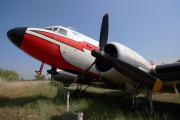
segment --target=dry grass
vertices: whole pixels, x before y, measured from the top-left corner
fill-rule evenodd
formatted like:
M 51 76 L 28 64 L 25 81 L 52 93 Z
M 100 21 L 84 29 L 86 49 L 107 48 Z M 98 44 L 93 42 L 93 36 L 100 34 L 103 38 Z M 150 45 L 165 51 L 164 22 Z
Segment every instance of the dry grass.
M 180 104 L 180 95 L 176 94 L 164 93 L 162 94 L 154 94 L 153 96 L 153 100 L 161 102 L 165 102 L 169 103 Z
M 50 82 L 46 81 L 33 81 L 13 82 L 9 82 L 1 81 L 0 79 L 0 119 L 14 120 L 18 119 L 27 120 L 25 119 L 34 120 L 45 119 L 49 118 L 53 115 L 54 111 L 54 109 L 58 109 L 59 105 L 55 107 L 53 99 L 54 98 L 56 97 L 58 90 L 59 89 L 55 87 L 50 85 Z
M 47 84 L 47 82 L 40 81 L 36 81 L 20 82 L 5 82 L 1 80 L 0 81 L 0 89 L 1 87 L 0 93 L 0 97 L 10 99 L 19 97 L 25 95 L 29 93 L 31 93 L 30 89 L 31 90 L 33 87 L 34 89 L 41 84 Z
M 52 86 L 46 81 L 38 81 L 16 82 L 8 82 L 0 81 L 0 119 L 13 120 L 60 120 L 72 120 L 76 119 L 76 115 L 75 115 L 70 112 L 66 114 L 66 102 L 64 98 L 63 94 L 60 89 L 56 86 Z M 85 94 L 86 96 L 80 99 L 75 99 L 70 96 L 70 110 L 75 111 L 73 112 L 83 111 L 84 115 L 84 119 L 93 120 L 111 120 L 132 119 L 136 119 L 140 120 L 147 119 L 152 120 L 150 119 L 156 120 L 165 119 L 163 120 L 176 119 L 180 119 L 178 113 L 180 110 L 180 95 L 165 94 L 159 95 L 153 95 L 153 100 L 155 100 L 155 104 L 157 105 L 155 113 L 151 114 L 142 113 L 138 112 L 133 112 L 128 109 L 131 107 L 131 95 L 124 94 L 114 90 L 107 90 L 89 87 Z M 68 90 L 71 95 L 76 87 L 72 85 Z

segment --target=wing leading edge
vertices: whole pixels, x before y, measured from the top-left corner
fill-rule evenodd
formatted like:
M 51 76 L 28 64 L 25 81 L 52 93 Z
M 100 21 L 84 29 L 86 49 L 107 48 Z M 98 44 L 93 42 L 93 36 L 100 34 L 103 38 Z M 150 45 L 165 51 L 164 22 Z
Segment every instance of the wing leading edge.
M 152 68 L 150 73 L 154 76 L 155 76 L 163 81 L 171 81 L 180 80 L 180 63 L 176 62 L 178 63 L 165 64 L 161 65 L 154 65 Z

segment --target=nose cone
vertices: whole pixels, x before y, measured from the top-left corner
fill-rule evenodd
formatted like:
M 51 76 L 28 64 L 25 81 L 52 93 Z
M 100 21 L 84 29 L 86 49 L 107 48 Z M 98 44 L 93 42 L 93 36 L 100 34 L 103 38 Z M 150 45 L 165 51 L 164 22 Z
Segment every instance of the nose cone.
M 21 44 L 25 33 L 27 29 L 27 27 L 17 27 L 19 28 L 14 28 L 8 31 L 7 34 L 7 35 L 11 42 L 19 48 L 21 47 Z

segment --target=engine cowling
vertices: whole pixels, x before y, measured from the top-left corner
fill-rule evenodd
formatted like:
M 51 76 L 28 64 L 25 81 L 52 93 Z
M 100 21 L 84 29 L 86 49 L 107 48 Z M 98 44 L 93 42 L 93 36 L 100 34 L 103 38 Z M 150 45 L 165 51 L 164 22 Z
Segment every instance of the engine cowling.
M 119 88 L 121 91 L 128 92 L 133 92 L 135 84 L 131 83 L 123 83 L 123 82 L 119 84 Z
M 77 76 L 77 75 L 70 73 L 60 70 L 61 71 L 56 71 L 60 74 L 55 75 L 54 80 L 62 82 L 65 86 L 65 87 L 69 87 L 67 86 L 69 85 L 74 82 L 74 81 Z
M 164 81 L 167 81 L 180 80 L 180 63 L 178 62 L 176 63 L 166 64 L 158 65 L 154 65 L 151 70 L 151 74 L 155 76 Z
M 134 51 L 123 45 L 115 42 L 107 43 L 104 49 L 106 55 L 109 56 L 110 56 L 125 62 L 131 65 L 143 70 L 147 72 L 149 72 L 151 67 L 148 61 L 144 59 L 144 58 Z M 96 68 L 99 74 L 105 78 L 106 78 L 112 81 L 113 82 L 117 83 L 126 82 L 133 82 L 129 78 L 123 75 L 123 69 L 119 72 L 110 66 L 108 62 L 104 60 L 98 60 L 96 63 Z

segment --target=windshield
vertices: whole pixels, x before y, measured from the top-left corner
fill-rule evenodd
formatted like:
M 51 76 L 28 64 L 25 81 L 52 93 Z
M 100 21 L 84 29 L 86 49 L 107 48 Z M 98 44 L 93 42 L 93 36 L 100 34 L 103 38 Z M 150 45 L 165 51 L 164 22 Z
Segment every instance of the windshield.
M 61 28 L 58 30 L 58 33 L 62 35 L 67 36 L 67 31 Z
M 44 29 L 52 31 L 53 28 L 46 28 Z
M 51 27 L 47 28 L 44 29 L 52 31 L 54 32 L 57 32 L 62 35 L 67 36 L 67 30 L 57 27 Z
M 58 28 L 57 27 L 52 30 L 55 32 L 56 32 Z
M 56 28 L 46 28 L 44 29 L 56 32 L 58 29 L 58 27 L 54 27 Z

